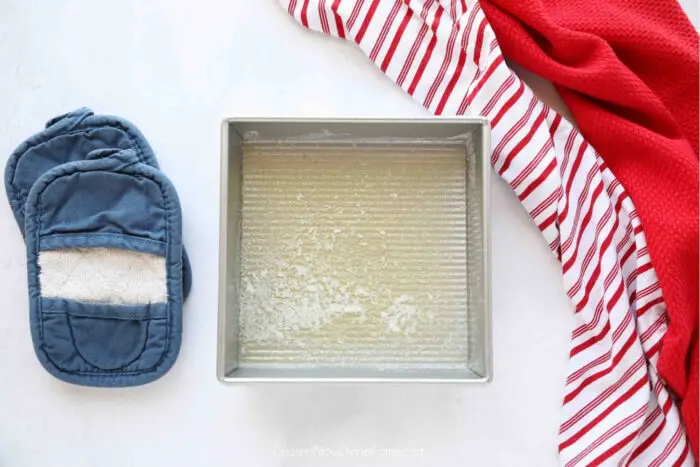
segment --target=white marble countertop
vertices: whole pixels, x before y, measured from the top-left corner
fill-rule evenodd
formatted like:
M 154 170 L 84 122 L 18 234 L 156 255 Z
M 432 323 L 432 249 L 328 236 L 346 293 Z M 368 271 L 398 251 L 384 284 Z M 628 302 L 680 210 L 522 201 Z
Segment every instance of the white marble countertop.
M 373 385 L 220 385 L 215 376 L 217 312 L 219 137 L 221 119 L 236 116 L 423 116 L 425 111 L 399 90 L 353 46 L 304 31 L 273 1 L 162 0 L 109 2 L 0 0 L 0 154 L 8 155 L 23 139 L 40 129 L 48 118 L 80 106 L 128 118 L 138 125 L 156 149 L 162 168 L 178 188 L 184 214 L 184 236 L 194 271 L 194 288 L 186 305 L 183 348 L 176 366 L 161 380 L 143 387 L 109 390 L 69 386 L 45 373 L 33 353 L 29 329 L 24 246 L 4 194 L 0 195 L 0 292 L 3 316 L 0 322 L 0 465 L 8 467 L 176 466 L 211 465 L 268 466 L 555 466 L 559 410 L 563 395 L 572 311 L 561 284 L 558 265 L 508 186 L 493 175 L 493 254 L 494 380 L 489 386 Z M 316 447 L 315 455 L 291 456 L 290 449 Z M 697 2 L 686 0 L 691 18 L 697 18 Z M 331 459 L 321 457 L 324 449 L 346 455 Z

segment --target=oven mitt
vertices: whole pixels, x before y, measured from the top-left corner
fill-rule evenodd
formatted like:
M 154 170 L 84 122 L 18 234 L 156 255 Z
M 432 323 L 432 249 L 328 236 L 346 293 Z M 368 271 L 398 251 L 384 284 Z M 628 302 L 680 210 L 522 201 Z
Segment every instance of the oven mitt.
M 59 379 L 76 384 L 107 387 L 140 385 L 155 380 L 168 371 L 176 359 L 180 348 L 182 328 L 182 276 L 181 211 L 176 191 L 165 175 L 150 165 L 133 149 L 119 150 L 93 150 L 82 160 L 62 164 L 50 169 L 38 178 L 28 193 L 25 211 L 25 236 L 27 248 L 31 331 L 36 354 L 45 368 Z
M 121 118 L 112 116 L 96 115 L 88 108 L 81 108 L 72 112 L 56 117 L 48 122 L 45 130 L 31 137 L 19 146 L 12 154 L 6 166 L 5 181 L 7 194 L 13 213 L 24 235 L 25 204 L 30 190 L 36 181 L 46 172 L 62 164 L 86 159 L 87 154 L 94 150 L 114 148 L 119 149 L 132 149 L 141 163 L 158 168 L 158 164 L 154 153 L 146 139 L 133 124 Z M 183 294 L 186 299 L 189 294 L 192 282 L 192 273 L 186 253 L 183 248 Z

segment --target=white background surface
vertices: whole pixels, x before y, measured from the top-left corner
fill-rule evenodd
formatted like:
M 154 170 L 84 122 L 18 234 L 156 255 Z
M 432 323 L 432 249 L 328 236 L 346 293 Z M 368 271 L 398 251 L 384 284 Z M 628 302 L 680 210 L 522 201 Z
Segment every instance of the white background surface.
M 162 0 L 108 2 L 0 0 L 0 155 L 6 155 L 53 116 L 85 104 L 97 112 L 123 116 L 137 124 L 155 148 L 162 168 L 178 188 L 184 213 L 184 235 L 194 271 L 194 288 L 186 305 L 183 347 L 177 365 L 161 380 L 143 387 L 111 390 L 76 387 L 59 382 L 43 370 L 33 353 L 29 329 L 24 246 L 3 191 L 0 202 L 0 467 L 241 465 L 245 466 L 543 466 L 556 465 L 559 406 L 563 395 L 572 311 L 561 285 L 558 266 L 529 218 L 504 183 L 493 176 L 493 245 L 494 382 L 486 387 L 370 385 L 325 386 L 303 385 L 222 386 L 215 378 L 217 307 L 219 131 L 221 118 L 235 116 L 418 116 L 426 113 L 378 71 L 354 46 L 318 36 L 297 26 L 273 0 L 186 1 Z M 363 457 L 284 457 L 279 449 L 313 448 L 420 449 L 423 455 L 408 459 L 365 452 Z M 688 0 L 690 18 L 697 18 L 697 2 Z

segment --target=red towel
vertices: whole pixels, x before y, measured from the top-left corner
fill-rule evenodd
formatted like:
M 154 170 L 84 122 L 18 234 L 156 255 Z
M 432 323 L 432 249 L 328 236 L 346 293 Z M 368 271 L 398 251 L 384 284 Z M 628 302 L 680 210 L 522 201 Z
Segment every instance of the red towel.
M 554 82 L 588 141 L 593 145 L 628 191 L 640 214 L 653 264 L 658 274 L 668 311 L 669 327 L 663 342 L 659 365 L 661 376 L 682 401 L 682 412 L 694 453 L 698 452 L 698 35 L 676 0 L 479 0 L 505 55 L 525 68 Z

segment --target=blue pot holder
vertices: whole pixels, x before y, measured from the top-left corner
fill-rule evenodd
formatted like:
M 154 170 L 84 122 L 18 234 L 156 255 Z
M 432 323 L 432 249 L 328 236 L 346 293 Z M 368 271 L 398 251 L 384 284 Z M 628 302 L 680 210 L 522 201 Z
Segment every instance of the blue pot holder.
M 37 356 L 49 373 L 64 381 L 89 386 L 130 386 L 148 383 L 163 375 L 175 362 L 180 348 L 182 329 L 182 273 L 181 212 L 176 191 L 165 175 L 142 161 L 135 150 L 113 150 L 91 151 L 85 159 L 56 166 L 45 173 L 34 183 L 28 194 L 25 210 L 25 238 L 27 246 L 31 332 Z
M 12 210 L 26 241 L 32 341 L 39 360 L 49 373 L 64 381 L 80 385 L 106 387 L 134 386 L 151 382 L 166 373 L 176 360 L 181 344 L 183 303 L 190 290 L 192 273 L 182 242 L 182 217 L 177 193 L 169 180 L 160 170 L 150 145 L 134 125 L 118 117 L 96 115 L 88 109 L 82 108 L 50 120 L 43 131 L 29 138 L 12 153 L 6 167 L 5 186 Z
M 32 186 L 47 171 L 62 164 L 85 159 L 91 151 L 102 149 L 133 149 L 139 161 L 157 169 L 158 163 L 153 150 L 139 129 L 127 120 L 115 116 L 95 115 L 89 108 L 80 108 L 71 112 L 55 117 L 48 122 L 45 129 L 26 140 L 11 155 L 6 166 L 5 179 L 6 192 L 13 212 L 21 231 L 24 235 L 24 220 L 27 197 Z M 183 294 L 186 300 L 190 292 L 192 281 L 192 273 L 186 252 L 183 248 Z

